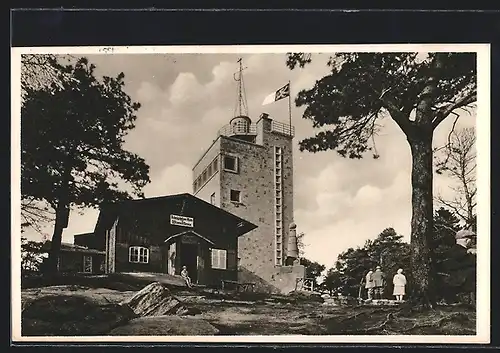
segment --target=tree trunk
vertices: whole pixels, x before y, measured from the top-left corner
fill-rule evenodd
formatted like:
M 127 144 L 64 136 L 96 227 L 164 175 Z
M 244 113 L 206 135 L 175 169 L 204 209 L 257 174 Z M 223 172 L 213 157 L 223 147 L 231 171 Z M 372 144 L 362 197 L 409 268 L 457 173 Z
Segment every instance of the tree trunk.
M 61 186 L 58 193 L 59 199 L 56 208 L 56 215 L 55 222 L 51 244 L 51 248 L 49 253 L 48 262 L 46 270 L 48 275 L 55 275 L 58 271 L 58 267 L 62 238 L 63 229 L 67 227 L 69 218 L 69 200 L 68 202 L 69 194 L 69 180 L 71 176 L 71 170 L 67 169 L 64 174 Z
M 412 208 L 411 231 L 411 269 L 413 281 L 412 285 L 411 304 L 427 307 L 433 307 L 435 302 L 433 274 L 431 241 L 433 236 L 433 176 L 432 133 L 425 132 L 408 139 L 411 148 L 412 158 Z
M 52 275 L 58 272 L 58 265 L 60 253 L 62 238 L 63 229 L 67 226 L 68 220 L 68 211 L 67 206 L 60 203 L 57 208 L 56 213 L 56 218 L 51 242 L 51 246 L 48 259 L 47 274 Z

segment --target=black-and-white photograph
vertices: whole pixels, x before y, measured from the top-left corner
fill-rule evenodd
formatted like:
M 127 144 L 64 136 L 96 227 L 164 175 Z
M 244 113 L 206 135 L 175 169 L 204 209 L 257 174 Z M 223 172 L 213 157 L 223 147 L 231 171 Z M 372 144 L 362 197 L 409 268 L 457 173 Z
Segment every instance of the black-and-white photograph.
M 12 260 L 13 334 L 17 340 L 118 340 L 201 341 L 352 342 L 412 342 L 489 343 L 489 86 L 489 45 L 420 45 L 120 47 L 13 48 L 12 185 Z

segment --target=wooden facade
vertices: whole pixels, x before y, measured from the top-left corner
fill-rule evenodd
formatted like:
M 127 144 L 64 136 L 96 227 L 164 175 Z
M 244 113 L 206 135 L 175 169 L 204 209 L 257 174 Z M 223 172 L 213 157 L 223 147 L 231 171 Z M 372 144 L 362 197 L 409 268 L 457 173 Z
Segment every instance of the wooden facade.
M 102 274 L 105 270 L 104 265 L 105 257 L 105 253 L 95 249 L 91 249 L 81 244 L 74 244 L 62 243 L 58 260 L 58 272 L 63 273 L 73 273 L 96 274 Z M 39 251 L 43 253 L 48 253 L 50 249 L 50 242 L 46 242 Z
M 222 279 L 237 280 L 237 238 L 255 228 L 253 224 L 189 194 L 179 194 L 170 196 L 128 201 L 102 207 L 94 233 L 86 236 L 88 246 L 104 251 L 106 255 L 104 266 L 105 272 L 141 272 L 164 273 L 179 276 L 182 266 L 186 266 L 193 283 L 208 285 L 219 285 Z

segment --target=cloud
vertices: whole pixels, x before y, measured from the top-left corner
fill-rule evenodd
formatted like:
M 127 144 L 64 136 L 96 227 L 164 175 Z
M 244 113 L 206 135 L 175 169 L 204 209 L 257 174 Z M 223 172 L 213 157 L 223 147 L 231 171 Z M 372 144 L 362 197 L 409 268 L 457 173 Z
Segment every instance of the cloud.
M 376 204 L 382 200 L 382 192 L 380 188 L 374 187 L 370 185 L 365 185 L 359 189 L 354 198 L 353 203 L 358 204 L 362 206 L 370 206 Z
M 137 100 L 143 104 L 146 104 L 160 100 L 161 102 L 166 94 L 157 85 L 150 83 L 152 82 L 142 81 L 137 91 Z
M 317 208 L 310 209 L 296 208 L 295 217 L 299 231 L 304 231 L 305 235 L 304 242 L 309 245 L 305 250 L 305 255 L 330 267 L 334 264 L 338 255 L 349 247 L 362 246 L 367 239 L 373 239 L 385 228 L 394 227 L 397 232 L 406 236 L 407 241 L 409 237 L 409 216 L 411 212 L 411 198 L 410 177 L 408 172 L 404 171 L 399 172 L 392 180 L 392 184 L 387 187 L 378 187 L 368 184 L 362 186 L 353 194 L 346 192 L 342 189 L 335 191 L 321 191 L 321 180 L 326 180 L 327 170 L 333 170 L 328 166 L 317 177 L 317 189 L 310 190 L 311 194 L 316 196 Z
M 181 106 L 187 104 L 194 104 L 199 103 L 205 97 L 204 93 L 204 86 L 199 83 L 196 77 L 193 73 L 189 72 L 183 72 L 178 75 L 175 81 L 172 85 L 170 89 L 170 94 L 169 98 L 170 102 L 173 106 Z
M 167 167 L 160 172 L 154 179 L 152 177 L 152 182 L 146 186 L 144 190 L 146 197 L 151 197 L 182 193 L 188 193 L 192 192 L 192 169 L 180 163 Z

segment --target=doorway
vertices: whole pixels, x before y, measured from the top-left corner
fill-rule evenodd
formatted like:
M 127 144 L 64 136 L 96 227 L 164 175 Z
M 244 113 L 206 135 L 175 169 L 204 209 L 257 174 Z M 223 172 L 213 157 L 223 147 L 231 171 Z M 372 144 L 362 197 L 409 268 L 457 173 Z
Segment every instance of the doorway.
M 181 255 L 181 267 L 186 265 L 190 278 L 193 283 L 197 283 L 198 278 L 197 267 L 198 244 L 181 243 L 181 249 L 180 253 Z
M 163 247 L 164 257 L 164 268 L 168 274 L 174 276 L 176 273 L 176 243 L 174 242 L 167 247 Z

